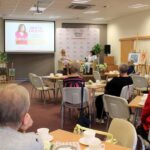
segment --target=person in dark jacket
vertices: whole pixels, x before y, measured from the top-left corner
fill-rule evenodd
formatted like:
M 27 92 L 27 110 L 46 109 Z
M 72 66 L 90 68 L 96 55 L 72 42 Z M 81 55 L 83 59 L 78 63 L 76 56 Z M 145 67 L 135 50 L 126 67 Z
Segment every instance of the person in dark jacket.
M 120 76 L 119 77 L 115 77 L 110 81 L 106 84 L 105 90 L 105 94 L 107 94 L 115 96 L 120 96 L 121 91 L 124 86 L 133 84 L 132 78 L 130 76 L 129 77 L 127 73 L 128 71 L 128 65 L 126 64 L 121 64 L 119 67 Z M 102 114 L 103 107 L 103 103 L 102 98 L 103 95 L 99 96 L 96 99 L 97 116 L 98 119 L 100 119 Z

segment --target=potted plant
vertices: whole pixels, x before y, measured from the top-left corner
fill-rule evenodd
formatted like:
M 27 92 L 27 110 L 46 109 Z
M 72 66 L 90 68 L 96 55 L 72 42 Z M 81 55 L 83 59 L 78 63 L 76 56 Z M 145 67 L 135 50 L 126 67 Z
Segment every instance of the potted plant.
M 0 62 L 3 63 L 7 63 L 7 53 L 3 52 L 0 52 Z
M 95 55 L 99 55 L 103 49 L 102 45 L 98 43 L 97 44 L 93 46 L 92 51 Z
M 92 51 L 94 55 L 97 55 L 98 61 L 98 65 L 99 63 L 99 58 L 100 60 L 99 56 L 100 58 L 100 53 L 102 52 L 103 48 L 101 44 L 97 43 L 97 44 L 93 46 Z

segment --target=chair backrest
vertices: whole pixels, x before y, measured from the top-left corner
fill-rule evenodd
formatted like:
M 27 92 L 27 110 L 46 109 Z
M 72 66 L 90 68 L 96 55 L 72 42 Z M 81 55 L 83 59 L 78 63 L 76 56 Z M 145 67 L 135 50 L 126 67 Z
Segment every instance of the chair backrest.
M 130 149 L 134 150 L 136 149 L 137 141 L 137 134 L 134 126 L 130 122 L 123 119 L 120 119 L 117 118 L 113 119 L 110 125 L 108 132 L 112 134 L 115 139 L 116 139 L 118 144 L 123 146 L 125 147 L 132 148 Z
M 101 135 L 106 136 L 106 142 L 112 143 L 115 144 L 114 141 L 116 141 L 113 137 L 113 135 L 107 132 L 96 130 L 89 128 L 84 127 L 78 124 L 77 123 L 74 129 L 74 133 L 77 134 L 81 135 L 82 136 L 84 131 L 88 130 L 93 131 L 97 134 Z
M 143 138 L 139 135 L 138 136 L 137 134 L 138 138 L 136 149 L 137 150 L 145 150 L 145 147 L 144 142 L 145 142 Z
M 148 81 L 145 77 L 138 75 L 132 75 L 131 77 L 133 81 L 133 84 L 134 88 L 147 88 L 148 86 Z
M 63 90 L 63 101 L 61 102 L 67 102 L 73 104 L 80 104 L 81 102 L 81 87 L 64 87 Z M 84 88 L 83 101 L 84 102 L 85 102 L 89 100 L 89 95 L 88 90 L 85 86 Z
M 96 80 L 101 80 L 101 77 L 99 72 L 97 71 L 93 71 L 93 75 L 96 82 Z
M 44 86 L 44 84 L 42 78 L 36 75 L 37 76 L 32 76 L 32 82 L 35 88 L 43 88 Z
M 108 112 L 110 117 L 112 118 L 116 118 L 129 119 L 130 115 L 129 111 L 128 104 L 127 100 L 123 98 L 115 96 L 104 94 L 103 98 L 104 108 L 106 112 Z
M 127 100 L 128 100 L 132 97 L 134 90 L 133 85 L 127 85 L 123 87 L 121 91 L 120 97 L 125 98 Z
M 33 73 L 29 73 L 28 76 L 29 76 L 29 80 L 34 87 L 33 83 L 32 78 L 32 77 L 37 76 L 37 75 Z

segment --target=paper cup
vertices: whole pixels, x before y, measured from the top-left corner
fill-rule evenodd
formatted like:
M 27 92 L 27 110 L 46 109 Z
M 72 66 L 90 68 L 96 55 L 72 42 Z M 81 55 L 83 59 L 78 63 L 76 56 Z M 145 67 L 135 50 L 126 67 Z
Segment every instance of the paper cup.
M 47 128 L 41 128 L 37 129 L 37 134 L 40 136 L 43 141 L 44 141 L 48 140 L 49 136 L 49 129 Z

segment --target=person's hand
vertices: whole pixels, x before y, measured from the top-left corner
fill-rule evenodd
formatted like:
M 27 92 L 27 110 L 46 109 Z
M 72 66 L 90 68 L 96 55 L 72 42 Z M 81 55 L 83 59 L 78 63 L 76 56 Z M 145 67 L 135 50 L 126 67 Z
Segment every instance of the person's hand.
M 30 115 L 28 114 L 30 113 L 27 113 L 24 118 L 22 124 L 23 125 L 19 128 L 24 131 L 28 129 L 28 128 L 32 126 L 33 122 L 33 121 Z

